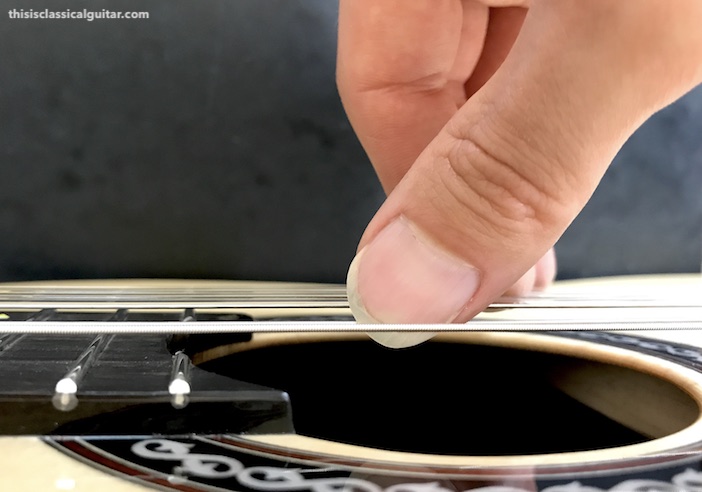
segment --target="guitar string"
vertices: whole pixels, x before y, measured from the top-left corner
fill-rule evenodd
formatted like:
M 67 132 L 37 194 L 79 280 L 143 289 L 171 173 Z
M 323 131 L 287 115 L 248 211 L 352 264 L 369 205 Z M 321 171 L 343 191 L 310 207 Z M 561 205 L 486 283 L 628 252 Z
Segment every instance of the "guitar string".
M 306 311 L 308 316 L 303 330 L 298 327 L 279 325 L 284 316 L 267 315 L 278 319 L 275 331 L 310 331 L 316 310 L 338 310 L 340 314 L 350 315 L 344 285 L 327 285 L 323 286 L 266 284 L 219 287 L 203 287 L 195 285 L 188 287 L 129 287 L 117 288 L 98 286 L 90 288 L 17 286 L 3 287 L 0 291 L 0 324 L 4 331 L 67 332 L 79 326 L 81 331 L 98 332 L 107 330 L 95 327 L 96 323 L 109 321 L 109 330 L 118 329 L 122 332 L 152 331 L 157 322 L 168 322 L 166 315 L 155 313 L 155 318 L 149 321 L 150 329 L 134 323 L 145 323 L 144 319 L 134 320 L 129 317 L 137 310 L 168 310 L 181 312 L 178 321 L 183 322 L 193 310 L 240 310 L 252 313 L 262 309 L 277 310 L 295 309 Z M 655 297 L 632 294 L 620 294 L 610 298 L 587 296 L 577 292 L 553 293 L 537 293 L 519 298 L 503 298 L 492 304 L 486 311 L 498 318 L 481 320 L 490 323 L 491 328 L 478 328 L 475 320 L 460 330 L 496 330 L 535 329 L 534 322 L 553 330 L 553 323 L 561 324 L 563 330 L 574 324 L 592 329 L 611 326 L 613 318 L 618 323 L 645 323 L 653 315 L 666 317 L 654 321 L 660 326 L 663 322 L 692 323 L 695 330 L 702 317 L 702 296 L 696 294 L 695 288 L 683 296 L 664 295 Z M 223 328 L 216 319 L 195 325 L 189 322 L 186 330 L 209 331 L 268 331 L 272 325 L 266 328 L 261 325 L 266 320 L 256 320 L 254 326 L 243 326 L 241 320 L 231 321 Z M 521 320 L 499 318 L 501 312 L 514 312 L 531 310 L 536 315 L 542 310 L 549 312 L 541 317 Z M 447 331 L 446 326 L 423 328 L 413 325 L 400 327 L 398 331 Z M 24 320 L 17 321 L 17 312 L 32 310 Z M 81 310 L 94 311 L 100 318 L 94 319 Z M 606 319 L 583 320 L 594 313 Z M 288 315 L 288 322 L 301 321 L 295 315 Z M 326 318 L 319 323 L 330 328 Z M 112 316 L 104 310 L 116 310 Z M 49 323 L 65 323 L 59 331 L 59 325 Z M 558 318 L 553 315 L 553 310 L 558 310 Z M 599 313 L 599 309 L 605 309 L 607 314 Z M 363 327 L 357 331 L 370 330 Z M 380 331 L 377 326 L 371 331 Z
M 178 288 L 162 289 L 144 288 L 130 289 L 90 288 L 75 289 L 62 287 L 57 289 L 23 287 L 0 290 L 0 309 L 36 307 L 89 307 L 90 302 L 100 306 L 167 307 L 193 306 L 230 307 L 305 307 L 343 307 L 348 304 L 344 286 L 330 286 L 322 288 L 291 288 L 269 287 L 216 289 L 204 288 Z M 493 309 L 594 307 L 598 308 L 621 307 L 702 307 L 702 296 L 694 290 L 684 295 L 663 295 L 619 294 L 612 296 L 594 296 L 590 293 L 569 292 L 565 293 L 536 293 L 519 298 L 503 297 L 490 305 Z
M 126 322 L 113 324 L 96 322 L 38 322 L 29 324 L 25 322 L 3 322 L 2 331 L 7 334 L 20 333 L 43 334 L 84 334 L 88 333 L 129 334 L 182 334 L 263 333 L 346 332 L 350 333 L 385 332 L 563 332 L 586 331 L 702 331 L 702 320 L 698 319 L 674 320 L 637 320 L 593 321 L 572 319 L 544 320 L 493 320 L 475 319 L 467 324 L 415 325 L 374 325 L 358 324 L 352 321 L 332 321 L 316 322 L 282 321 L 190 322 L 186 323 L 157 321 L 145 322 Z

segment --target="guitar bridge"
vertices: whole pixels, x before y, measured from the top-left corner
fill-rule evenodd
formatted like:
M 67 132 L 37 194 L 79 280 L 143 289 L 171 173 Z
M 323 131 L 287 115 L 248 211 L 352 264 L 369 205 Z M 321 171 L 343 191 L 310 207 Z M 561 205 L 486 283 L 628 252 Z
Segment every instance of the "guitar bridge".
M 195 366 L 184 351 L 170 352 L 170 337 L 162 335 L 38 335 L 27 333 L 0 337 L 0 435 L 40 434 L 49 435 L 61 434 L 150 435 L 189 433 L 277 433 L 293 431 L 288 395 L 281 391 L 232 379 L 205 371 Z

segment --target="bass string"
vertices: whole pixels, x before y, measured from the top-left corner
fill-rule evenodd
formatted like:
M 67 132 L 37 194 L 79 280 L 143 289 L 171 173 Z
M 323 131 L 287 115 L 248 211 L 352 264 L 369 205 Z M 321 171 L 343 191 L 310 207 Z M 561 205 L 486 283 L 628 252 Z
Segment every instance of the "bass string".
M 131 334 L 135 335 L 152 334 L 186 334 L 277 333 L 326 333 L 337 332 L 348 333 L 393 332 L 525 332 L 634 331 L 702 331 L 702 320 L 682 320 L 674 322 L 667 320 L 621 320 L 615 321 L 543 320 L 480 320 L 476 319 L 466 324 L 420 325 L 372 325 L 358 324 L 352 321 L 327 321 L 321 322 L 307 321 L 301 322 L 291 321 L 187 322 L 126 322 L 118 323 L 96 322 L 37 322 L 30 325 L 25 322 L 3 322 L 0 326 L 6 336 L 17 333 L 26 334 Z

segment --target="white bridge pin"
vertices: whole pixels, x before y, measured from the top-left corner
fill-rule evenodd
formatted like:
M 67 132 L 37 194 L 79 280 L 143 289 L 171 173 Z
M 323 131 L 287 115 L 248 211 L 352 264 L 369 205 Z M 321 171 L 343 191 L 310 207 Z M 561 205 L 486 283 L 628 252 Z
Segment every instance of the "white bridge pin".
M 190 359 L 186 353 L 182 351 L 177 351 L 173 357 L 173 364 L 171 374 L 171 378 L 168 387 L 168 391 L 171 396 L 171 403 L 174 408 L 179 409 L 184 408 L 189 402 L 188 396 L 191 391 L 190 375 L 192 363 Z
M 79 385 L 87 373 L 90 367 L 104 350 L 114 335 L 99 334 L 78 358 L 63 377 L 56 383 L 52 400 L 52 404 L 57 410 L 64 411 L 70 411 L 77 407 L 78 401 L 77 394 Z

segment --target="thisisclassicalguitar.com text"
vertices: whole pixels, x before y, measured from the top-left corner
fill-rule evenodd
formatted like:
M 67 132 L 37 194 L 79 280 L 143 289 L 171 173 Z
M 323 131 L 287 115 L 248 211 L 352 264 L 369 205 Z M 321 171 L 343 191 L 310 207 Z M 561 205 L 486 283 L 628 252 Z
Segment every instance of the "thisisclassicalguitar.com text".
M 149 12 L 143 11 L 132 12 L 126 11 L 115 11 L 106 9 L 96 10 L 90 10 L 86 9 L 78 10 L 69 9 L 57 10 L 45 9 L 41 10 L 29 9 L 12 9 L 8 11 L 9 19 L 44 20 L 83 20 L 87 21 L 121 19 L 149 19 Z

